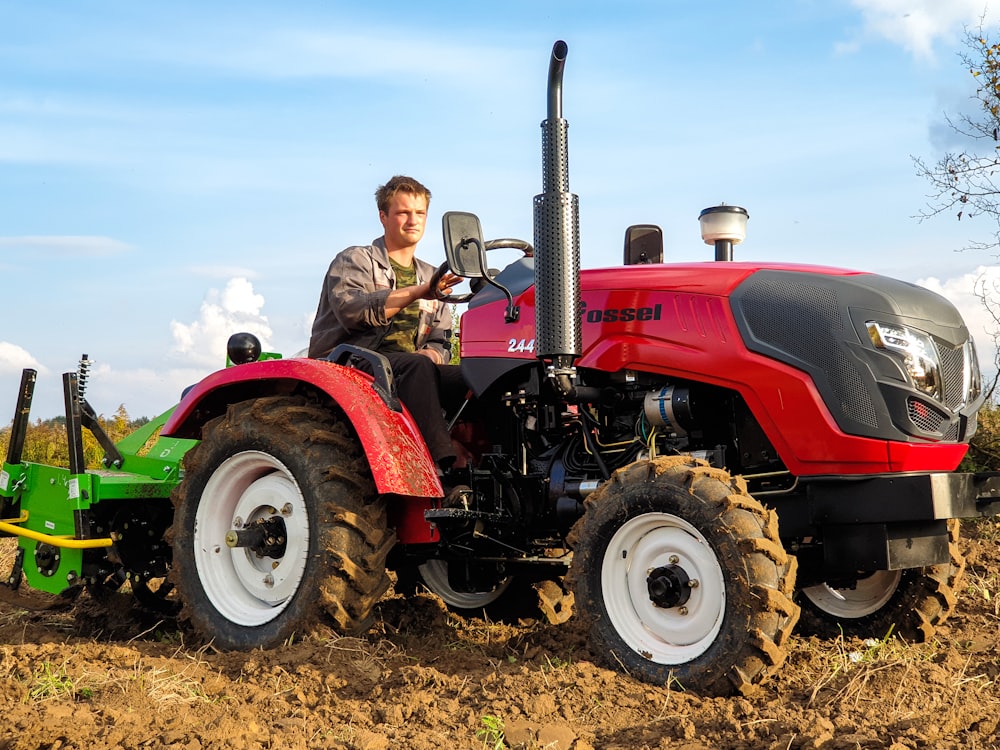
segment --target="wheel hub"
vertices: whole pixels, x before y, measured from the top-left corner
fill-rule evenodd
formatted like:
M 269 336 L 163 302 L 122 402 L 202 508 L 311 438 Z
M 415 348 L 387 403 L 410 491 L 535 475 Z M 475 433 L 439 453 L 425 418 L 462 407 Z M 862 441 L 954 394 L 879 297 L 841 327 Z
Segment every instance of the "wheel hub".
M 227 532 L 225 538 L 226 545 L 230 548 L 247 548 L 259 557 L 268 557 L 279 559 L 285 554 L 287 535 L 284 519 L 278 514 L 267 518 L 263 518 L 241 529 L 233 529 Z
M 670 564 L 655 569 L 650 572 L 646 581 L 650 599 L 656 607 L 669 608 L 681 606 L 687 603 L 691 596 L 691 580 L 684 569 L 678 565 Z

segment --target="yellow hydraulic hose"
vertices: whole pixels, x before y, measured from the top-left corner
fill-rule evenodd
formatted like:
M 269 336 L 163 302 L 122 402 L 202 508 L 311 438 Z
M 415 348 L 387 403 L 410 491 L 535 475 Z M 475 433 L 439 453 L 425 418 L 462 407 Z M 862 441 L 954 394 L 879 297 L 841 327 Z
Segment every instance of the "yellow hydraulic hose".
M 27 521 L 29 516 L 28 511 L 22 511 L 20 517 L 16 519 L 8 519 L 0 521 L 0 531 L 15 535 L 24 537 L 58 547 L 74 549 L 83 549 L 113 546 L 114 540 L 110 538 L 76 539 L 71 537 L 50 535 L 23 528 L 18 525 Z

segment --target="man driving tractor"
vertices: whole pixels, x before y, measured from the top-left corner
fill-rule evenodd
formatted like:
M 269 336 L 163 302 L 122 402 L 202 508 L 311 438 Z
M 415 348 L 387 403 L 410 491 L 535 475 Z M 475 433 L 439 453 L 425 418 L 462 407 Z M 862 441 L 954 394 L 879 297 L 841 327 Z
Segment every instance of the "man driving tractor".
M 375 197 L 384 234 L 365 246 L 348 246 L 333 259 L 325 276 L 310 339 L 309 357 L 325 359 L 338 344 L 347 343 L 377 351 L 388 359 L 395 378 L 398 394 L 418 425 L 433 458 L 443 474 L 455 464 L 456 454 L 442 411 L 441 394 L 466 392 L 458 366 L 448 364 L 451 357 L 451 306 L 437 299 L 429 284 L 436 267 L 414 256 L 424 234 L 431 191 L 412 177 L 396 175 L 376 190 Z M 445 272 L 438 285 L 439 295 L 447 295 L 460 278 Z M 371 371 L 366 363 L 359 363 L 359 368 Z

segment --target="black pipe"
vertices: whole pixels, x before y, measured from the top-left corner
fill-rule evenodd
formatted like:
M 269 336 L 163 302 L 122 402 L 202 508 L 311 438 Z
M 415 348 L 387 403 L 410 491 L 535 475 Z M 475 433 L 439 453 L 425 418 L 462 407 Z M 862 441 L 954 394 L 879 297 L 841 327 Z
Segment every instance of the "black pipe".
M 548 83 L 548 96 L 547 115 L 548 119 L 562 119 L 562 81 L 568 47 L 565 41 L 559 40 L 554 44 L 550 61 Z
M 28 368 L 22 371 L 22 377 L 16 405 L 12 429 L 6 460 L 10 464 L 17 464 L 21 462 L 28 424 L 30 411 L 38 371 Z
M 76 475 L 85 473 L 85 461 L 82 437 L 82 420 L 78 386 L 78 377 L 76 372 L 68 372 L 63 374 L 64 395 L 68 449 L 69 469 L 70 473 Z

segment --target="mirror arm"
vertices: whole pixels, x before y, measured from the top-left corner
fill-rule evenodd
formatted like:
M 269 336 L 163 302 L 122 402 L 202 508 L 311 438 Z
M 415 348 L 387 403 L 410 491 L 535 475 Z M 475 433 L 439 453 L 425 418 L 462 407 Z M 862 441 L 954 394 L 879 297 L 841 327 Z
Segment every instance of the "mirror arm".
M 519 320 L 519 307 L 514 305 L 513 297 L 510 291 L 505 287 L 497 282 L 487 273 L 484 278 L 487 283 L 503 292 L 507 299 L 508 303 L 505 315 L 505 323 L 511 323 Z
M 457 247 L 458 250 L 462 250 L 470 245 L 474 245 L 478 251 L 480 272 L 484 278 L 488 278 L 488 268 L 485 248 L 482 242 L 477 237 L 464 237 Z
M 485 246 L 477 237 L 468 237 L 463 239 L 459 246 L 459 250 L 473 243 L 479 251 L 480 266 L 482 273 L 482 278 L 490 285 L 500 290 L 506 297 L 508 302 L 505 314 L 505 323 L 511 323 L 519 320 L 519 307 L 515 306 L 511 292 L 505 287 L 494 280 L 490 274 L 487 263 Z

